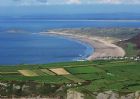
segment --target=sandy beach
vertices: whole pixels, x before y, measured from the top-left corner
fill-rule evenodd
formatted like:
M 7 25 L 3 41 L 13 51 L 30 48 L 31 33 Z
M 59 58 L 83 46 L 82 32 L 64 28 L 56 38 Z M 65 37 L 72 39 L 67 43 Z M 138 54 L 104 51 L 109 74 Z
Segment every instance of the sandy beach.
M 58 35 L 74 39 L 79 40 L 83 42 L 85 42 L 89 44 L 94 48 L 94 52 L 88 57 L 87 56 L 87 60 L 93 60 L 103 57 L 109 57 L 107 56 L 116 57 L 123 57 L 125 55 L 125 51 L 120 47 L 107 40 L 105 40 L 101 37 L 93 37 L 86 35 L 81 35 L 77 34 L 77 35 L 70 33 L 66 32 L 68 33 L 53 31 L 54 30 L 47 32 L 41 32 L 41 34 L 47 34 L 54 35 Z

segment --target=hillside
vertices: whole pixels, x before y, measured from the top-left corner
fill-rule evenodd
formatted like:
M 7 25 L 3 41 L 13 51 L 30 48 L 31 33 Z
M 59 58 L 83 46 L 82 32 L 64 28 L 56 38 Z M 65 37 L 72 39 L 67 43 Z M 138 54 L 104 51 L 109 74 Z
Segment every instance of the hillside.
M 135 36 L 127 40 L 122 41 L 117 43 L 117 45 L 122 47 L 125 51 L 126 52 L 126 56 L 140 56 L 140 33 Z
M 140 48 L 140 34 L 138 34 L 138 35 L 128 40 L 128 42 L 132 42 L 132 43 L 136 44 L 136 46 L 139 50 Z

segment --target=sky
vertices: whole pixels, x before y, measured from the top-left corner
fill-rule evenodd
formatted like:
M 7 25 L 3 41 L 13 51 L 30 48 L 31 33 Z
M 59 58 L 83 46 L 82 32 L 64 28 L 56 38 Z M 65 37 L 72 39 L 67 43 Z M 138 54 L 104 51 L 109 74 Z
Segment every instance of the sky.
M 140 0 L 0 0 L 0 6 L 25 6 L 40 5 L 62 5 L 77 4 L 140 4 Z
M 140 0 L 0 0 L 0 15 L 21 14 L 42 14 L 46 13 L 51 14 L 58 13 L 140 13 Z

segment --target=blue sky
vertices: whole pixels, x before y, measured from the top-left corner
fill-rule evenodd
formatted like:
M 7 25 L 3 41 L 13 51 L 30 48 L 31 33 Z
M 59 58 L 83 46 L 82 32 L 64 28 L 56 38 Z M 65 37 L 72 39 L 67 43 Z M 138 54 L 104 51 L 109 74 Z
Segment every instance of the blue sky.
M 64 5 L 68 4 L 66 5 L 73 4 L 140 4 L 140 0 L 0 0 L 0 6 L 24 6 L 39 5 Z
M 54 13 L 52 14 L 69 13 L 140 13 L 140 0 L 0 0 L 0 15 L 25 14 L 47 14 Z
M 0 6 L 25 6 L 40 5 L 62 5 L 66 4 L 64 5 L 75 4 L 140 4 L 140 0 L 0 0 Z

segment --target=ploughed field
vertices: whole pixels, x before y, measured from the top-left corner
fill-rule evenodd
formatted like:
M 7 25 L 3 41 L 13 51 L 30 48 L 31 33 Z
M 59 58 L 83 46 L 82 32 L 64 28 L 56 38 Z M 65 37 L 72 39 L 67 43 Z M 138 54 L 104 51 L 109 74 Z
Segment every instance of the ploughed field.
M 77 89 L 75 90 L 85 91 L 85 90 L 90 92 L 97 91 L 113 90 L 116 91 L 125 91 L 130 92 L 140 90 L 140 61 L 128 60 L 96 60 L 98 61 L 84 62 L 76 62 L 58 63 L 39 65 L 27 65 L 7 66 L 0 66 L 0 82 L 7 81 L 31 81 L 39 83 L 43 82 L 49 84 L 67 84 L 82 83 L 86 83 L 83 85 L 78 87 L 74 87 Z

